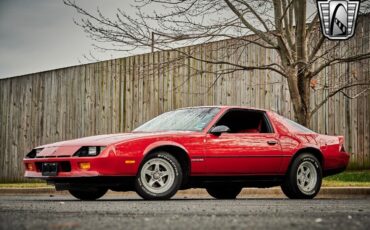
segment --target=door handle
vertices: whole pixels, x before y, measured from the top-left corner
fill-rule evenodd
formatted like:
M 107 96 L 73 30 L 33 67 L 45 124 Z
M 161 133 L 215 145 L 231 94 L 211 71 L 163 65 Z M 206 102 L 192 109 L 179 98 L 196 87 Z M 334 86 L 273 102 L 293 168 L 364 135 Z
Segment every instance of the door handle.
M 267 142 L 268 145 L 273 145 L 277 144 L 277 141 L 273 140 L 270 140 L 268 141 Z

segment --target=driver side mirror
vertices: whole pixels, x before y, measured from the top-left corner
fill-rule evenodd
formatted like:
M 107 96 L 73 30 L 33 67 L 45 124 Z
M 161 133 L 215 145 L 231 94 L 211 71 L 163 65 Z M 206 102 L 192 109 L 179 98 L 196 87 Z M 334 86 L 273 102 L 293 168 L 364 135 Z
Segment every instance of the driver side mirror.
M 211 129 L 210 132 L 210 133 L 214 135 L 219 136 L 223 133 L 225 133 L 230 132 L 230 128 L 224 125 L 221 125 L 217 126 Z

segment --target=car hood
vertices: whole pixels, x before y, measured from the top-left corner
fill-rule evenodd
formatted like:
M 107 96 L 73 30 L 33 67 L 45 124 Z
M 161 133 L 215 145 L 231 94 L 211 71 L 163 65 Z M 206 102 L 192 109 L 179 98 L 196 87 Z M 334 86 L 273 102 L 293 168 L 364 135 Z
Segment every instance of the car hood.
M 124 133 L 101 135 L 93 136 L 76 139 L 65 141 L 53 143 L 37 147 L 37 148 L 42 148 L 41 152 L 37 153 L 37 157 L 67 157 L 71 156 L 79 150 L 83 146 L 107 146 L 112 144 L 119 143 L 132 140 L 153 137 L 164 138 L 169 137 L 173 137 L 179 135 L 190 135 L 195 132 L 185 131 L 171 131 L 166 132 L 153 132 L 149 133 L 140 132 Z
M 165 132 L 139 132 L 123 133 L 111 134 L 92 136 L 64 141 L 58 142 L 53 143 L 37 147 L 38 148 L 47 148 L 51 147 L 70 146 L 106 146 L 117 143 L 132 140 L 140 138 L 153 137 L 159 136 L 158 137 L 168 136 L 171 137 L 175 135 L 189 135 L 195 132 L 187 131 L 167 131 Z

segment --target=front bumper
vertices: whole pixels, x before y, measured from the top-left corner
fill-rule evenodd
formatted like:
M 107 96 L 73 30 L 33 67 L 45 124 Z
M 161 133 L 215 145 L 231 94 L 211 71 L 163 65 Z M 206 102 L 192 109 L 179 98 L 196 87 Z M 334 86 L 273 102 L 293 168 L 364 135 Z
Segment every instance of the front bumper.
M 97 177 L 78 177 L 70 178 L 72 177 L 66 178 L 48 178 L 46 182 L 50 185 L 54 185 L 56 190 L 58 191 L 74 189 L 75 190 L 81 189 L 82 190 L 92 188 L 100 187 L 107 188 L 111 189 L 115 191 L 134 191 L 134 185 L 135 177 L 131 176 L 99 176 Z
M 26 158 L 23 160 L 26 170 L 24 176 L 27 178 L 33 178 L 49 180 L 55 178 L 84 178 L 89 177 L 112 176 L 131 176 L 135 171 L 135 165 L 124 165 L 124 158 L 112 157 L 51 157 L 49 158 Z M 41 167 L 42 163 L 58 163 L 58 171 L 56 176 L 46 176 L 42 175 L 42 171 Z M 90 167 L 86 169 L 81 168 L 81 163 L 89 163 Z

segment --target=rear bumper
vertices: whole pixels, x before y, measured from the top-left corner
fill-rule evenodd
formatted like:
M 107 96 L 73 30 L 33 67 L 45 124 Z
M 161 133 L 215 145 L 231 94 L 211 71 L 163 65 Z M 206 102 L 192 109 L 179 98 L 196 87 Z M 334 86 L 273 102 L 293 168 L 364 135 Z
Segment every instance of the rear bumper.
M 328 158 L 327 158 L 326 162 L 326 166 L 324 169 L 323 173 L 324 175 L 322 176 L 328 176 L 340 173 L 344 171 L 347 167 L 349 163 L 350 155 L 349 153 L 344 152 L 340 152 L 340 153 L 335 155 L 335 156 Z
M 337 168 L 346 168 L 349 163 L 350 155 L 349 153 L 345 152 L 340 152 L 338 156 L 337 155 L 337 159 L 336 161 L 339 167 Z

